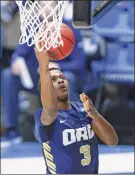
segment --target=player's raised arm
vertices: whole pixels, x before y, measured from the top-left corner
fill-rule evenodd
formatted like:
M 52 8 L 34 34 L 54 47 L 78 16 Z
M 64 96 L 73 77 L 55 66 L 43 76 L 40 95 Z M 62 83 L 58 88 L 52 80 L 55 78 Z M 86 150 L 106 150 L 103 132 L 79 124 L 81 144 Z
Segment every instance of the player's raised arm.
M 39 64 L 40 83 L 41 99 L 43 110 L 41 118 L 41 122 L 46 125 L 50 125 L 56 119 L 57 113 L 57 100 L 56 95 L 52 82 L 49 70 L 49 57 L 48 53 L 44 50 L 40 52 L 35 48 L 36 57 L 37 57 Z
M 80 95 L 80 98 L 83 103 L 85 109 L 89 117 L 92 118 L 92 127 L 97 136 L 106 144 L 110 146 L 116 146 L 118 142 L 118 137 L 114 129 L 111 124 L 100 115 L 95 108 L 91 100 L 88 96 L 83 93 L 83 94 Z

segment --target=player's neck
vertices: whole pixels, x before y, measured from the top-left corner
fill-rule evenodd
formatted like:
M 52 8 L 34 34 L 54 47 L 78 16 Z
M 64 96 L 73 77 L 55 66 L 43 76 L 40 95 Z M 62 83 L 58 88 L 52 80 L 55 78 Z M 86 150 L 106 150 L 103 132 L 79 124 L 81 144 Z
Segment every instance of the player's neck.
M 67 110 L 71 109 L 71 105 L 69 101 L 68 100 L 65 102 L 58 102 L 58 109 L 61 110 Z

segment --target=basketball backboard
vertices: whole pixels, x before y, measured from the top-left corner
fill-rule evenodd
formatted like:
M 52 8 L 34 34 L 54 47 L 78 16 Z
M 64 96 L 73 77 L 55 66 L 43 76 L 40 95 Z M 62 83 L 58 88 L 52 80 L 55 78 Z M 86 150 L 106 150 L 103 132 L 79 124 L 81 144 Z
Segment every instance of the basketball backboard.
M 124 1 L 122 0 L 95 0 L 97 1 L 93 0 L 75 0 L 73 2 L 73 23 L 74 27 L 79 28 L 85 28 L 89 27 L 95 23 L 101 18 L 115 5 L 121 1 Z

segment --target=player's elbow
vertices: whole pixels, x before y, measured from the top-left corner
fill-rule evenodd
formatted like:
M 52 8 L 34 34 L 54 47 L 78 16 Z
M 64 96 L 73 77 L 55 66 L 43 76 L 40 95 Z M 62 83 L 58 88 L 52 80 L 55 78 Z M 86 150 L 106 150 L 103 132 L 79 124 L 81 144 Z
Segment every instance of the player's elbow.
M 117 146 L 119 140 L 117 135 L 115 136 L 114 136 L 106 141 L 106 145 L 113 147 L 111 146 Z

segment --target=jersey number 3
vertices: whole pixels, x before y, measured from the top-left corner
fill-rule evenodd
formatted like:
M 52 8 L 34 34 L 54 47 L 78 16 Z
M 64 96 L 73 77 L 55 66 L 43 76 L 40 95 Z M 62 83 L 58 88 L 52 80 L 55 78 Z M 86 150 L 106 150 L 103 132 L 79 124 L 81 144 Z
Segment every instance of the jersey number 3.
M 91 161 L 91 157 L 90 146 L 88 145 L 83 145 L 85 146 L 81 146 L 80 149 L 80 153 L 83 154 L 84 154 L 84 159 L 81 160 L 81 164 L 84 166 L 89 165 Z

